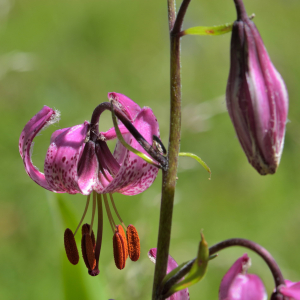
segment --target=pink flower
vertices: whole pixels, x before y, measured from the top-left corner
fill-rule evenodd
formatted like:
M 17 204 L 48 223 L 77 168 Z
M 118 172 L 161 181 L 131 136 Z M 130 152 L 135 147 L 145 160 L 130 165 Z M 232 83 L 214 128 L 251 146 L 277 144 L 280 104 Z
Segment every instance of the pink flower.
M 27 173 L 32 180 L 47 190 L 58 193 L 81 194 L 88 195 L 87 202 L 82 218 L 74 234 L 70 229 L 66 229 L 64 237 L 65 250 L 69 261 L 74 265 L 78 263 L 79 255 L 74 237 L 78 230 L 84 218 L 90 202 L 90 193 L 93 192 L 93 209 L 91 223 L 82 226 L 82 239 L 81 246 L 84 260 L 90 275 L 95 276 L 99 274 L 98 266 L 102 241 L 103 221 L 102 199 L 101 195 L 103 194 L 105 206 L 114 237 L 113 247 L 116 265 L 119 269 L 123 269 L 128 255 L 134 262 L 139 258 L 140 247 L 138 233 L 133 225 L 126 226 L 117 211 L 112 195 L 116 192 L 126 195 L 136 195 L 147 189 L 154 181 L 158 173 L 158 168 L 149 164 L 126 148 L 118 141 L 112 155 L 105 141 L 117 138 L 114 127 L 106 132 L 99 133 L 98 125 L 100 116 L 103 111 L 111 107 L 111 103 L 102 103 L 94 110 L 91 123 L 86 121 L 82 124 L 67 128 L 57 130 L 52 134 L 44 165 L 44 173 L 40 172 L 33 164 L 31 158 L 31 149 L 34 137 L 42 130 L 59 119 L 59 113 L 50 108 L 45 106 L 27 123 L 22 132 L 19 141 L 19 150 Z M 116 93 L 109 93 L 108 97 L 127 117 L 127 118 L 151 146 L 153 141 L 153 135 L 159 136 L 159 129 L 157 120 L 152 111 L 149 107 L 140 108 L 137 104 L 124 95 Z M 129 132 L 124 125 L 120 123 L 119 128 L 125 141 L 131 146 L 141 152 L 147 153 Z M 92 229 L 96 207 L 98 207 L 98 225 L 97 242 Z M 114 221 L 106 194 L 110 196 L 111 204 L 119 220 L 122 225 L 118 225 Z M 127 231 L 127 237 L 124 231 Z
M 93 190 L 100 194 L 118 192 L 127 195 L 136 195 L 147 189 L 154 182 L 159 169 L 147 163 L 117 142 L 114 153 L 112 155 L 105 141 L 117 138 L 114 128 L 100 134 L 95 141 L 90 138 L 91 124 L 86 121 L 82 124 L 67 128 L 57 130 L 52 134 L 44 165 L 44 174 L 39 171 L 33 164 L 31 160 L 31 148 L 34 137 L 43 129 L 58 120 L 60 114 L 45 105 L 24 127 L 19 140 L 19 150 L 25 166 L 25 170 L 32 180 L 46 189 L 54 192 L 74 194 L 79 193 L 86 195 L 90 194 Z M 151 109 L 147 107 L 142 109 L 135 103 L 124 95 L 110 92 L 107 97 L 114 99 L 146 140 L 151 144 L 153 135 L 159 136 L 159 129 L 157 121 Z M 127 143 L 138 150 L 145 153 L 143 149 L 127 130 L 124 125 L 120 125 L 120 129 Z
M 267 299 L 267 295 L 263 284 L 259 277 L 253 274 L 247 274 L 247 271 L 250 266 L 250 259 L 247 254 L 245 254 L 237 260 L 232 266 L 222 279 L 219 292 L 219 300 L 263 300 Z
M 189 300 L 189 293 L 187 288 L 186 288 L 175 293 L 165 300 Z M 178 266 L 178 265 L 174 259 L 169 255 L 168 261 L 167 272 L 168 273 L 170 272 Z M 156 259 L 157 249 L 155 248 L 153 248 L 149 250 L 148 255 L 149 259 L 154 263 L 156 263 Z
M 237 136 L 250 164 L 262 175 L 271 174 L 275 173 L 280 161 L 283 148 L 288 109 L 288 93 L 282 78 L 272 63 L 258 31 L 254 23 L 248 18 L 241 1 L 235 1 L 238 8 L 238 20 L 233 24 L 231 43 L 231 64 L 227 87 L 226 96 L 227 108 L 235 129 Z
M 294 282 L 287 280 L 285 280 L 285 282 L 286 286 L 280 286 L 278 289 L 281 294 L 287 297 L 289 297 L 289 300 L 300 300 L 300 282 Z

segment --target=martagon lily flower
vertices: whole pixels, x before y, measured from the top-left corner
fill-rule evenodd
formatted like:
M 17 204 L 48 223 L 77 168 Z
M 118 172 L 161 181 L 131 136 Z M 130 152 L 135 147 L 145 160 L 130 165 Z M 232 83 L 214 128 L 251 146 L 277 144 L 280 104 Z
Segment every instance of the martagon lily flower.
M 288 93 L 282 78 L 272 63 L 258 31 L 255 25 L 248 17 L 243 4 L 242 0 L 234 0 L 237 9 L 238 19 L 234 22 L 232 30 L 231 47 L 231 64 L 226 93 L 226 99 L 228 111 L 241 145 L 247 157 L 250 164 L 262 175 L 271 174 L 275 173 L 280 161 L 283 148 L 288 109 Z
M 31 158 L 31 149 L 34 137 L 43 129 L 59 120 L 59 112 L 45 106 L 27 123 L 22 132 L 19 141 L 19 151 L 24 163 L 25 169 L 30 178 L 44 188 L 52 192 L 73 194 L 80 193 L 87 196 L 87 202 L 83 216 L 74 234 L 70 229 L 66 229 L 64 238 L 67 257 L 72 264 L 78 264 L 79 257 L 74 237 L 82 223 L 90 201 L 90 194 L 93 193 L 93 210 L 91 224 L 82 225 L 82 241 L 81 245 L 84 259 L 90 275 L 94 276 L 99 274 L 98 266 L 100 254 L 103 225 L 102 194 L 113 233 L 113 240 L 114 254 L 116 265 L 119 269 L 124 269 L 128 254 L 133 261 L 138 260 L 140 248 L 138 235 L 134 225 L 125 226 L 117 210 L 111 193 L 120 193 L 126 195 L 136 195 L 147 189 L 154 181 L 158 173 L 158 168 L 146 162 L 135 154 L 129 151 L 118 140 L 113 155 L 105 142 L 116 138 L 116 133 L 114 127 L 107 131 L 99 133 L 98 125 L 100 116 L 103 111 L 110 108 L 110 103 L 101 103 L 95 110 L 90 123 L 86 121 L 82 124 L 67 128 L 57 130 L 52 134 L 44 165 L 44 173 L 40 172 L 33 164 Z M 154 135 L 159 137 L 159 128 L 157 120 L 152 111 L 149 107 L 140 108 L 137 104 L 124 95 L 116 93 L 109 93 L 108 96 L 115 106 L 125 114 L 127 118 L 150 145 L 152 145 Z M 145 151 L 121 122 L 119 128 L 126 142 L 131 146 L 141 152 L 146 153 Z M 92 229 L 96 206 L 98 207 L 98 225 L 97 242 Z M 108 193 L 113 207 L 122 225 L 115 224 L 107 197 Z M 127 232 L 127 239 L 123 229 Z
M 185 289 L 181 290 L 173 294 L 168 298 L 165 299 L 167 300 L 190 300 L 188 288 Z M 169 255 L 168 260 L 167 270 L 167 274 L 169 273 L 179 265 L 177 263 L 171 255 Z M 149 250 L 148 255 L 149 259 L 155 264 L 156 263 L 157 249 L 158 248 L 153 248 Z
M 222 279 L 219 291 L 219 300 L 267 300 L 267 295 L 264 286 L 261 280 L 257 275 L 251 274 L 247 274 L 247 271 L 251 264 L 250 258 L 245 254 L 237 260 L 228 271 Z

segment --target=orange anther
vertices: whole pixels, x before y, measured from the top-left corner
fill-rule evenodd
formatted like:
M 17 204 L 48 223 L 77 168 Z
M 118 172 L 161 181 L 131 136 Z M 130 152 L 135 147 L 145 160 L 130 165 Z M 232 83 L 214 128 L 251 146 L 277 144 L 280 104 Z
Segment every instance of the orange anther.
M 136 228 L 132 225 L 130 224 L 127 228 L 127 234 L 128 248 L 129 256 L 132 261 L 136 261 L 139 259 L 140 255 L 140 241 Z
M 65 231 L 64 236 L 64 244 L 67 257 L 70 262 L 74 265 L 76 265 L 77 264 L 79 260 L 79 256 L 78 251 L 73 233 L 68 227 Z
M 125 260 L 127 260 L 128 256 L 128 249 L 127 240 L 123 227 L 121 225 L 117 225 L 116 227 L 116 231 L 120 233 L 122 237 L 124 242 L 125 254 Z
M 114 235 L 113 238 L 113 247 L 114 257 L 115 263 L 118 269 L 122 270 L 125 266 L 126 259 L 125 256 L 125 252 L 126 254 L 125 248 L 124 237 L 116 230 Z
M 84 234 L 82 238 L 81 245 L 83 258 L 86 265 L 86 266 L 90 271 L 94 269 L 96 265 L 96 262 L 94 252 L 94 248 L 91 236 L 87 233 L 88 234 Z
M 90 229 L 90 225 L 86 223 L 86 225 L 85 223 L 82 227 L 82 237 L 85 234 L 89 234 Z M 94 249 L 95 249 L 95 244 L 96 244 L 95 240 L 95 236 L 93 230 L 92 231 L 91 237 Z

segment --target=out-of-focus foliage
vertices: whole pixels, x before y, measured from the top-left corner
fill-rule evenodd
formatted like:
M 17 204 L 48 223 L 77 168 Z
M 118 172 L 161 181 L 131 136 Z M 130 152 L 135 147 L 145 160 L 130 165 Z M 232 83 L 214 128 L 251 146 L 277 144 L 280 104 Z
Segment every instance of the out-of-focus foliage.
M 124 221 L 135 225 L 141 237 L 141 259 L 135 263 L 128 261 L 125 269 L 120 271 L 114 267 L 111 230 L 106 217 L 105 222 L 99 277 L 88 277 L 81 258 L 79 265 L 75 267 L 68 263 L 63 252 L 63 232 L 66 226 L 74 230 L 85 204 L 85 196 L 55 195 L 39 187 L 26 175 L 18 150 L 18 138 L 26 122 L 45 105 L 59 109 L 62 115 L 60 123 L 49 128 L 36 138 L 32 159 L 41 170 L 51 134 L 55 129 L 67 127 L 89 120 L 94 107 L 107 99 L 106 94 L 113 91 L 126 94 L 141 106 L 151 106 L 160 124 L 162 141 L 167 145 L 169 104 L 169 45 L 166 1 L 33 0 L 0 0 L 0 167 L 0 299 L 44 299 L 150 299 L 154 267 L 147 257 L 148 250 L 156 246 L 158 227 L 161 175 L 151 188 L 142 194 L 134 197 L 115 195 L 115 201 Z M 300 109 L 299 100 L 300 88 L 299 31 L 300 2 L 296 0 L 245 0 L 247 12 L 257 14 L 254 20 L 261 33 L 273 63 L 285 79 L 290 94 L 290 108 L 285 147 L 278 173 L 272 176 L 260 177 L 249 164 L 239 144 L 225 107 L 224 96 L 229 68 L 229 54 L 230 34 L 214 37 L 185 36 L 182 40 L 182 73 L 183 107 L 181 151 L 197 153 L 212 169 L 212 180 L 208 181 L 208 175 L 196 162 L 188 158 L 180 158 L 171 247 L 170 252 L 179 264 L 193 257 L 197 248 L 202 227 L 209 245 L 231 237 L 240 237 L 252 239 L 267 248 L 277 260 L 287 278 L 298 282 L 300 277 L 300 237 L 299 233 L 300 221 L 299 180 L 300 162 Z M 185 20 L 184 27 L 209 26 L 235 21 L 233 0 L 193 0 Z M 222 277 L 230 266 L 245 250 L 237 248 L 221 252 L 219 257 L 210 262 L 206 278 L 198 284 L 190 288 L 191 299 L 217 299 L 219 285 Z M 265 264 L 256 255 L 249 253 L 253 260 L 253 272 L 260 274 L 270 293 L 273 288 L 272 278 Z M 107 113 L 101 116 L 100 131 L 112 127 L 111 116 Z

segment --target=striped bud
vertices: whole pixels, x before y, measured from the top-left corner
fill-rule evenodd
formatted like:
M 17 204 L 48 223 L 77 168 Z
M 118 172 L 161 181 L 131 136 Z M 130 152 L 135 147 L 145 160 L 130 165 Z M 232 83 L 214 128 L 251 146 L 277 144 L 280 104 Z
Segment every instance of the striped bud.
M 284 81 L 272 63 L 258 31 L 255 25 L 248 17 L 244 8 L 241 4 L 236 2 L 238 10 L 238 20 L 234 22 L 232 30 L 231 47 L 231 62 L 226 94 L 226 99 L 228 111 L 235 129 L 237 136 L 250 164 L 262 175 L 271 174 L 275 173 L 280 161 L 283 148 L 288 109 L 288 96 Z

